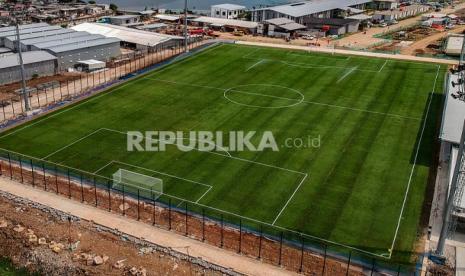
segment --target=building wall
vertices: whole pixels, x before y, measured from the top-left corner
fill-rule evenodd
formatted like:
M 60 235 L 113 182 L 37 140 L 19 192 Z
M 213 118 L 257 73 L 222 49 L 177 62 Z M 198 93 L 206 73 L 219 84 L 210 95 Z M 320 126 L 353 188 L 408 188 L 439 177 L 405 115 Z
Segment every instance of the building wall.
M 41 77 L 44 76 L 53 76 L 56 72 L 56 61 L 52 60 L 50 61 L 46 61 L 30 64 L 25 64 L 25 74 L 26 80 L 32 79 L 33 75 L 36 74 Z M 0 85 L 17 82 L 21 80 L 21 75 L 20 66 L 10 68 L 0 69 Z
M 224 9 L 216 7 L 212 7 L 211 10 L 211 17 L 221 18 L 228 19 L 237 19 L 239 15 L 245 12 L 245 10 L 232 10 Z
M 58 58 L 57 64 L 58 62 L 57 70 L 61 72 L 66 70 L 69 68 L 73 68 L 75 64 L 79 61 L 84 60 L 94 59 L 102 61 L 107 61 L 113 57 L 121 56 L 120 46 L 119 42 L 114 43 L 82 49 L 79 49 L 66 52 L 56 53 L 52 51 L 45 49 L 46 50 Z

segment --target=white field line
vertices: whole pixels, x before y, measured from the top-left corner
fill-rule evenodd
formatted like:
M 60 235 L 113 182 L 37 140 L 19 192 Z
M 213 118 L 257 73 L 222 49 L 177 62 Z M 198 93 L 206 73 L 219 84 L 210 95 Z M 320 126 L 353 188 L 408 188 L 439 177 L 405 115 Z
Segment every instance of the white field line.
M 83 99 L 82 101 L 77 103 L 71 107 L 67 107 L 60 111 L 52 114 L 15 130 L 5 135 L 0 136 L 0 139 L 7 137 L 18 132 L 52 118 L 60 115 L 76 108 L 103 97 L 111 94 L 129 85 L 133 84 L 138 81 L 146 79 L 141 76 L 134 80 L 130 79 L 126 82 L 115 88 L 114 89 L 110 88 L 111 90 L 107 92 L 106 89 L 99 93 L 102 94 L 97 94 L 87 99 Z M 223 46 L 225 44 L 220 44 L 220 46 L 214 46 L 202 51 L 198 54 L 192 55 L 180 61 L 173 63 L 168 64 L 157 70 L 152 71 L 147 73 L 146 75 L 155 75 L 168 69 L 172 67 L 187 61 L 198 57 L 214 49 L 217 49 Z
M 390 249 L 389 250 L 389 258 L 391 258 L 399 230 L 404 211 L 408 197 L 409 192 L 414 173 L 421 145 L 429 114 L 433 96 L 435 92 L 436 86 L 440 71 L 441 66 L 437 64 L 437 71 L 436 75 L 432 89 L 431 96 L 428 105 L 421 132 L 414 159 L 414 163 L 411 170 L 403 201 L 402 206 L 396 228 L 393 241 Z
M 341 109 L 345 109 L 354 111 L 374 114 L 404 119 L 417 120 L 421 120 L 421 118 L 400 115 L 380 112 L 343 106 L 331 104 L 327 104 L 318 102 L 302 100 L 303 104 L 304 103 L 329 107 Z M 209 89 L 223 91 L 223 92 L 229 90 L 222 88 L 209 86 L 199 85 L 187 83 L 172 81 L 155 78 L 147 78 L 146 79 L 173 84 L 176 85 L 181 85 Z M 259 93 L 247 92 L 239 90 L 231 90 L 238 93 L 245 94 L 257 95 L 267 97 L 282 99 L 294 101 L 299 101 L 298 99 L 294 99 L 276 96 L 260 94 Z M 289 87 L 284 87 L 287 88 Z
M 378 72 L 379 73 L 381 73 L 382 72 L 384 68 L 387 64 L 389 60 L 386 60 L 385 62 L 381 67 Z
M 93 174 L 97 174 L 104 169 L 109 166 L 114 162 L 112 161 L 110 161 L 110 162 L 106 164 L 97 170 L 93 172 Z
M 231 157 L 232 155 L 225 149 L 216 145 L 217 144 L 211 143 L 216 147 L 217 147 L 226 153 L 227 154 L 223 154 L 217 153 L 217 154 L 222 156 Z M 111 132 L 127 135 L 127 132 L 124 132 L 106 128 L 102 128 L 101 130 L 105 130 Z M 147 140 L 152 141 L 160 141 L 157 139 L 149 139 L 144 136 L 138 136 L 140 137 Z M 201 151 L 196 148 L 194 147 L 189 147 L 182 145 L 182 147 L 199 151 Z M 202 151 L 203 152 L 212 153 L 214 152 L 208 151 Z
M 44 157 L 40 158 L 41 160 L 45 160 L 59 152 L 73 145 L 78 143 L 83 140 L 97 133 L 103 129 L 101 128 L 100 128 L 76 140 L 61 148 L 51 153 Z
M 212 188 L 211 186 L 201 197 L 199 197 L 195 203 L 199 203 L 200 200 L 208 193 L 209 193 Z
M 192 180 L 165 173 L 151 169 L 123 162 L 115 160 L 113 160 L 109 163 L 113 164 L 115 163 L 143 170 L 157 174 L 163 175 L 168 177 L 177 179 L 181 180 L 194 184 L 204 186 L 211 189 L 212 185 L 207 184 L 200 182 Z
M 298 174 L 305 175 L 306 173 L 301 172 L 285 168 L 272 165 L 254 161 L 241 158 L 232 156 L 226 155 L 219 153 L 211 151 L 200 151 L 203 152 L 218 155 L 224 157 L 241 161 L 255 164 L 272 168 Z M 115 130 L 104 128 L 102 129 L 122 134 L 127 135 L 127 133 L 125 132 Z
M 274 225 L 290 202 L 296 193 L 300 188 L 303 183 L 306 179 L 308 175 L 309 174 L 306 174 L 301 181 L 292 194 L 283 207 L 275 218 L 273 222 L 272 221 L 272 225 Z
M 247 72 L 259 65 L 266 61 L 267 60 L 262 59 L 260 60 L 246 69 L 245 72 Z
M 204 204 L 198 203 L 181 198 L 171 195 L 167 195 L 170 197 L 181 201 L 185 201 L 201 207 L 203 207 L 223 213 L 232 215 L 236 217 L 245 219 L 254 222 L 269 226 L 278 229 L 306 237 L 312 239 L 324 242 L 330 244 L 340 246 L 349 249 L 364 253 L 368 255 L 374 256 L 386 259 L 389 259 L 383 254 L 378 254 L 348 245 L 347 245 L 329 240 L 315 236 L 303 233 L 298 231 L 275 225 L 255 219 L 239 215 L 233 212 L 226 211 L 221 209 L 209 206 Z M 88 174 L 92 175 L 93 173 L 82 170 L 64 165 L 59 164 L 49 161 L 45 161 L 51 164 L 56 165 L 74 170 L 79 172 Z M 9 152 L 26 157 L 32 159 L 36 158 L 27 155 L 12 151 Z M 9 151 L 7 149 L 0 148 L 0 150 Z M 100 175 L 96 175 L 101 177 L 106 178 L 106 177 Z M 306 175 L 305 173 L 301 173 L 302 175 Z
M 357 70 L 358 66 L 357 66 L 355 67 L 354 67 L 351 69 L 338 79 L 337 83 L 340 83 L 342 81 L 352 73 L 356 70 Z
M 326 56 L 325 54 L 321 55 L 313 55 L 313 53 L 309 51 L 305 51 L 305 53 L 298 53 L 294 51 L 289 51 L 291 52 L 287 52 L 287 55 L 301 56 L 308 57 L 321 57 L 334 59 L 343 61 L 347 61 L 351 59 L 352 57 L 353 56 L 349 56 L 345 57 L 340 55 L 337 56 L 343 57 L 345 58 L 336 58 L 333 56 Z

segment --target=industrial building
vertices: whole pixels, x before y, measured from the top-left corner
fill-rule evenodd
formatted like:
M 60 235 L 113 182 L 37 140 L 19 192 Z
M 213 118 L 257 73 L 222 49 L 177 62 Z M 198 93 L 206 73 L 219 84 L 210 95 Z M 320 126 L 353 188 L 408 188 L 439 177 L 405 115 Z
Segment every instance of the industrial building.
M 314 18 L 305 18 L 303 24 L 310 30 L 318 30 L 325 31 L 327 35 L 343 35 L 349 33 L 357 32 L 359 29 L 360 21 L 355 19 L 346 19 L 332 18 L 328 19 Z
M 18 81 L 14 72 L 12 59 L 14 57 L 18 58 L 16 54 L 11 55 L 8 51 L 17 52 L 19 44 L 24 55 L 30 57 L 31 53 L 38 53 L 39 60 L 29 59 L 29 71 L 39 75 L 49 75 L 59 72 L 66 71 L 70 68 L 74 68 L 80 61 L 93 59 L 105 62 L 113 58 L 121 55 L 120 46 L 120 40 L 115 38 L 109 38 L 102 35 L 88 33 L 88 32 L 62 28 L 58 26 L 51 26 L 43 23 L 20 26 L 19 30 L 20 36 L 20 44 L 17 43 L 16 31 L 14 27 L 10 27 L 0 28 L 0 34 L 1 48 L 5 54 L 0 56 L 0 64 L 6 64 L 9 66 L 1 69 L 11 75 L 5 80 L 12 81 Z
M 80 42 L 43 48 L 46 51 L 57 57 L 57 68 L 60 72 L 73 67 L 81 61 L 86 60 L 93 59 L 101 61 L 106 61 L 114 57 L 121 55 L 120 48 L 120 40 L 113 38 L 105 38 L 101 39 Z
M 44 51 L 32 51 L 23 53 L 23 57 L 25 72 L 25 79 L 32 79 L 33 77 L 48 76 L 54 75 L 56 73 L 55 66 L 57 58 L 54 56 Z M 0 85 L 16 82 L 21 80 L 21 74 L 18 54 L 9 54 L 11 55 L 4 56 L 0 58 Z
M 109 38 L 118 38 L 123 44 L 123 46 L 140 50 L 146 50 L 152 47 L 162 46 L 167 47 L 177 45 L 175 44 L 184 39 L 181 37 L 151 32 L 114 25 L 102 23 L 84 23 L 79 25 L 72 27 L 73 30 L 78 31 L 86 31 L 93 34 L 99 34 Z
M 257 33 L 258 24 L 257 22 L 253 22 L 240 20 L 228 19 L 209 17 L 200 17 L 195 19 L 190 22 L 195 22 L 200 25 L 207 26 L 214 28 L 221 28 L 233 30 L 242 30 L 248 33 Z
M 235 19 L 239 18 L 239 16 L 246 12 L 246 7 L 244 6 L 232 4 L 218 4 L 220 5 L 215 5 L 211 6 L 211 17 L 221 18 L 226 19 Z
M 257 22 L 263 22 L 270 19 L 279 18 L 287 18 L 300 24 L 304 24 L 304 21 L 309 18 L 333 18 L 341 11 L 345 11 L 351 8 L 360 9 L 362 10 L 373 4 L 373 0 L 313 0 L 315 1 L 310 1 L 294 3 L 289 4 L 263 8 L 252 10 L 252 21 Z

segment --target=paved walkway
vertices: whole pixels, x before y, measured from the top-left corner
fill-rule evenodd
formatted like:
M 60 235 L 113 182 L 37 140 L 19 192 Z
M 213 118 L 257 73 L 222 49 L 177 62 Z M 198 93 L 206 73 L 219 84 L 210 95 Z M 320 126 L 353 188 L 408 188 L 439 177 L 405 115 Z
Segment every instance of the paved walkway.
M 265 43 L 255 42 L 237 41 L 236 44 L 264 47 L 268 47 L 286 49 L 297 50 L 301 50 L 315 52 L 348 55 L 362 56 L 400 60 L 419 62 L 438 63 L 449 65 L 454 65 L 458 64 L 458 61 L 454 60 L 431 58 L 412 56 L 407 55 L 379 53 L 359 51 L 347 50 L 335 49 L 316 47 L 312 47 L 292 45 L 288 45 Z
M 81 218 L 113 229 L 117 229 L 124 233 L 164 247 L 176 248 L 177 251 L 184 253 L 227 268 L 231 268 L 238 272 L 249 275 L 265 275 L 269 276 L 278 275 L 298 275 L 272 265 L 266 264 L 254 259 L 247 257 L 200 242 L 169 231 L 158 228 L 112 213 L 67 199 L 52 193 L 42 191 L 18 183 L 5 178 L 0 178 L 0 190 L 7 192 L 14 195 L 28 199 L 41 204 Z M 185 249 L 177 249 L 182 246 Z

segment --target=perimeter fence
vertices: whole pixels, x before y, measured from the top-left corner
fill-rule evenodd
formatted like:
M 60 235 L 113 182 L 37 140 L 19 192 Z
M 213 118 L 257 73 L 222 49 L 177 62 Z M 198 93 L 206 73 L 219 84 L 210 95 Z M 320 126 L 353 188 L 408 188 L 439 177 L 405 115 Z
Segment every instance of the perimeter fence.
M 4 149 L 0 149 L 0 172 L 2 176 L 47 192 L 51 192 L 89 205 L 158 227 L 184 235 L 197 240 L 251 257 L 289 270 L 307 275 L 417 275 L 421 268 L 416 268 L 411 264 L 394 264 L 387 259 L 353 247 L 338 244 L 277 226 L 261 222 L 207 206 L 165 194 L 159 197 L 138 189 L 125 189 L 125 185 L 115 185 L 115 189 L 111 178 L 17 153 Z
M 107 62 L 107 68 L 93 72 L 87 73 L 83 72 L 65 81 L 54 81 L 46 84 L 39 85 L 28 92 L 28 100 L 30 107 L 30 113 L 25 110 L 23 95 L 17 94 L 0 101 L 0 126 L 4 126 L 22 119 L 32 113 L 52 109 L 65 103 L 73 101 L 79 98 L 102 90 L 121 81 L 123 81 L 135 76 L 135 74 L 149 70 L 185 52 L 184 41 L 180 40 L 173 45 L 161 45 L 150 47 L 146 52 L 134 52 L 122 55 Z M 188 45 L 189 50 L 194 50 L 210 43 L 199 37 L 191 39 Z

